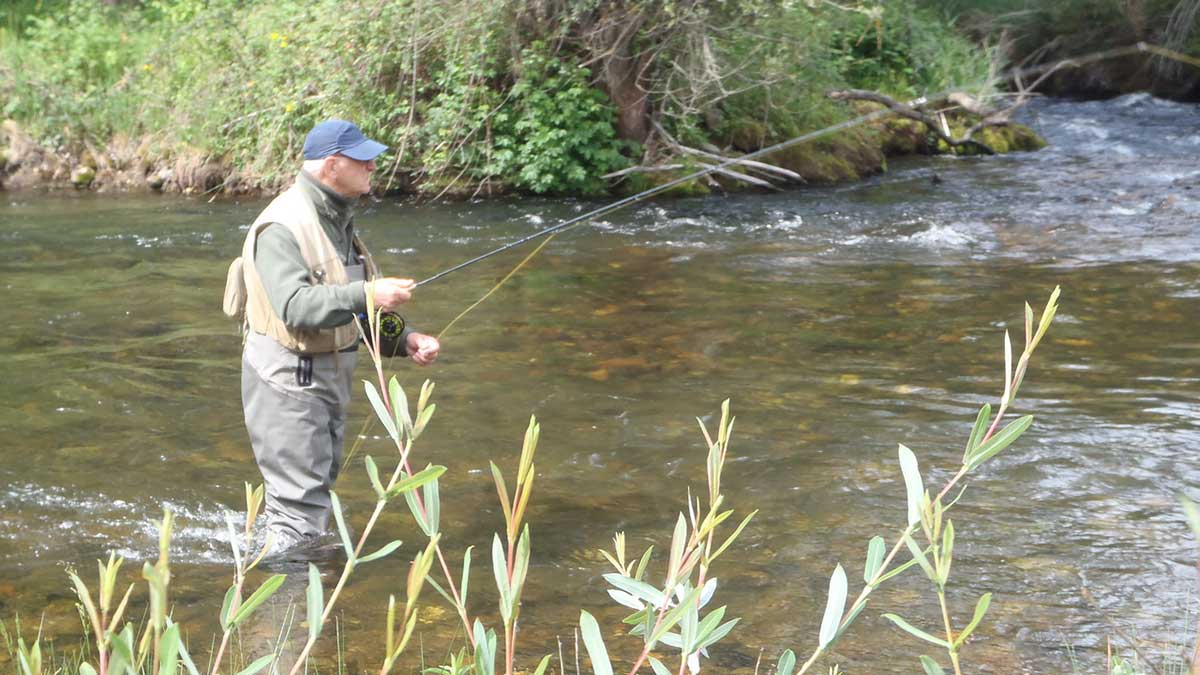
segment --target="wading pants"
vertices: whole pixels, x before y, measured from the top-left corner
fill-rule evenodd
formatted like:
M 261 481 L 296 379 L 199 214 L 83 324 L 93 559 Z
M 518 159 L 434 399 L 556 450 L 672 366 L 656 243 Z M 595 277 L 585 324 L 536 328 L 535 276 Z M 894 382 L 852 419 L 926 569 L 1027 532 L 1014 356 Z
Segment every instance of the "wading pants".
M 353 351 L 302 356 L 283 347 L 272 338 L 250 331 L 245 342 L 242 367 L 242 398 L 246 424 L 255 458 L 266 485 L 266 514 L 268 527 L 279 535 L 299 538 L 323 533 L 330 522 L 330 491 L 337 477 L 343 452 L 345 419 L 357 354 Z

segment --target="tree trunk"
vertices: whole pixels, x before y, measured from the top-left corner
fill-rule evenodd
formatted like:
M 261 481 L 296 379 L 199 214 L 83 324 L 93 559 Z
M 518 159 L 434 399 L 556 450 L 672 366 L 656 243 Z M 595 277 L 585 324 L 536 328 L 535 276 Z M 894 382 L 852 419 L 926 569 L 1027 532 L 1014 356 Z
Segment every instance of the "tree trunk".
M 644 142 L 651 133 L 651 108 L 647 89 L 649 64 L 654 54 L 652 50 L 639 51 L 637 41 L 639 33 L 647 18 L 641 10 L 628 7 L 625 3 L 608 3 L 593 26 L 584 28 L 586 41 L 598 61 L 600 82 L 618 109 L 617 134 L 622 139 Z

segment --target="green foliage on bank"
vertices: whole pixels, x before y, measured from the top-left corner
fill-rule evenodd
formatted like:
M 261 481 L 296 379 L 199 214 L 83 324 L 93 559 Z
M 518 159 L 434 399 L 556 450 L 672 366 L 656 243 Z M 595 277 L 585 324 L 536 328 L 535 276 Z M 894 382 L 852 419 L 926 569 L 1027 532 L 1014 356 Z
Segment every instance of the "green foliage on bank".
M 1048 45 L 1052 50 L 1079 53 L 1101 48 L 1127 45 L 1137 40 L 1144 40 L 1195 53 L 1200 46 L 1200 30 L 1195 23 L 1200 5 L 1196 0 L 1057 0 L 1053 2 L 1040 2 L 1036 0 L 920 0 L 921 6 L 934 10 L 974 31 L 988 31 L 996 35 L 1003 31 L 1026 53 Z
M 320 119 L 343 116 L 393 147 L 380 168 L 378 184 L 386 190 L 482 186 L 536 193 L 599 194 L 610 188 L 603 175 L 641 161 L 655 148 L 620 138 L 619 107 L 611 94 L 611 55 L 621 35 L 631 35 L 634 48 L 650 55 L 641 71 L 649 98 L 644 115 L 683 143 L 749 150 L 842 120 L 850 113 L 824 96 L 829 89 L 870 86 L 904 98 L 984 78 L 990 56 L 958 35 L 938 13 L 917 10 L 911 1 L 838 6 L 763 0 L 747 3 L 659 0 L 632 6 L 595 0 L 572 0 L 552 6 L 518 0 L 289 0 L 125 0 L 111 5 L 97 0 L 38 0 L 10 5 L 0 35 L 0 116 L 13 119 L 44 147 L 83 155 L 121 142 L 149 166 L 193 162 L 226 166 L 229 187 L 271 187 L 291 177 L 307 128 Z

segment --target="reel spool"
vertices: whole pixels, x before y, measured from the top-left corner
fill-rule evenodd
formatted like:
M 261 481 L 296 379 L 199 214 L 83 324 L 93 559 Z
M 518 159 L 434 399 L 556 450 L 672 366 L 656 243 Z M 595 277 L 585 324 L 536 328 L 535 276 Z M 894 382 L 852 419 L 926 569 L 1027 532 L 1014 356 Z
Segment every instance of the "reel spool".
M 379 319 L 379 330 L 380 354 L 384 357 L 404 357 L 408 355 L 403 335 L 406 324 L 405 319 L 399 314 L 392 312 L 383 312 Z M 368 332 L 365 341 L 369 344 L 372 337 Z

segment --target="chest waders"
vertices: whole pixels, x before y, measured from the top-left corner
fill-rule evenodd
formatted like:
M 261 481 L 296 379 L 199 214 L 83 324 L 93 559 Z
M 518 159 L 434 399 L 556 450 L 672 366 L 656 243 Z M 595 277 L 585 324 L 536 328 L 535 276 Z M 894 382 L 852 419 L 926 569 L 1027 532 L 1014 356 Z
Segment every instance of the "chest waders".
M 331 505 L 329 494 L 337 478 L 345 440 L 345 422 L 357 356 L 357 344 L 338 352 L 303 354 L 287 349 L 271 338 L 251 330 L 246 337 L 243 355 L 241 390 L 245 421 L 256 460 L 266 484 L 266 522 L 275 539 L 272 549 L 280 553 L 325 532 L 329 524 Z M 364 267 L 361 263 L 345 266 L 350 282 L 364 280 Z

